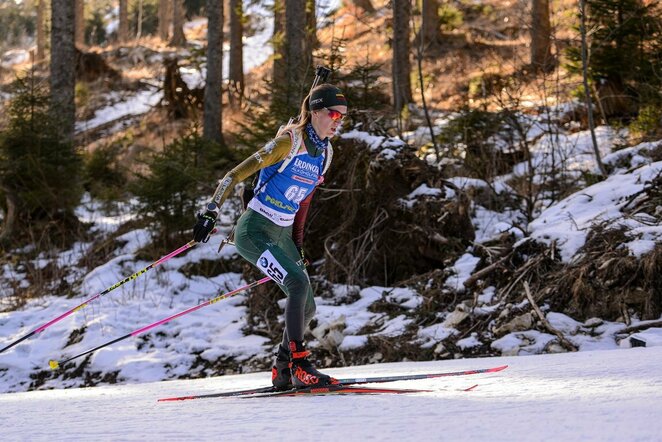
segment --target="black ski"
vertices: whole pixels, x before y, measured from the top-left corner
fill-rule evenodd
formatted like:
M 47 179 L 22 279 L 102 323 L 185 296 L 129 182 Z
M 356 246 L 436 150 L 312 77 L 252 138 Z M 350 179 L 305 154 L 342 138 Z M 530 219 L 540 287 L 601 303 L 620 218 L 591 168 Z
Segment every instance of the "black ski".
M 412 375 L 402 375 L 379 377 L 355 378 L 339 379 L 339 384 L 331 386 L 336 389 L 347 389 L 346 394 L 357 393 L 352 391 L 347 387 L 351 386 L 370 383 L 380 383 L 411 380 L 415 380 L 468 375 L 499 372 L 507 368 L 507 365 L 484 369 L 470 370 Z M 254 397 L 280 395 L 286 395 L 295 396 L 297 392 L 301 392 L 305 390 L 316 389 L 313 387 L 298 389 L 293 389 L 282 391 L 277 390 L 272 386 L 249 389 L 216 393 L 165 398 L 159 399 L 160 402 L 223 397 L 236 397 L 247 396 Z M 395 392 L 420 392 L 426 390 L 395 390 Z M 332 393 L 341 394 L 337 390 L 333 392 L 319 393 L 324 394 Z M 315 393 L 303 393 L 302 394 L 313 394 Z M 366 387 L 365 390 L 371 390 Z

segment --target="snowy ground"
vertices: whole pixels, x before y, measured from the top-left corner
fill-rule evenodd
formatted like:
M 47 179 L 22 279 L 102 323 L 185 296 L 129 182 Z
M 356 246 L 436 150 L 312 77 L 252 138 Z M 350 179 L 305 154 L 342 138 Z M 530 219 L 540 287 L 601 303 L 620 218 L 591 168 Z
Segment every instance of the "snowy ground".
M 40 334 L 0 354 L 0 393 L 85 385 L 85 378 L 61 373 L 55 378 L 44 379 L 40 372 L 48 369 L 49 358 L 62 361 L 248 283 L 239 274 L 227 273 L 211 277 L 187 276 L 187 266 L 194 263 L 232 258 L 234 247 L 226 247 L 220 256 L 216 251 L 225 232 L 215 236 L 208 244 L 200 245 L 109 293 L 83 310 L 55 324 Z M 269 358 L 274 349 L 266 337 L 243 333 L 246 320 L 245 293 L 180 318 L 138 338 L 130 338 L 106 347 L 92 355 L 86 370 L 103 374 L 116 372 L 121 383 L 143 383 L 189 376 L 214 376 L 216 370 L 194 362 L 200 357 L 211 364 L 223 358 L 231 359 L 245 372 L 253 371 L 254 361 Z M 662 169 L 662 161 L 654 162 L 646 156 L 651 142 L 606 155 L 605 161 L 618 165 L 627 158 L 628 167 L 616 169 L 608 179 L 581 190 L 546 209 L 528 227 L 530 236 L 542 242 L 555 241 L 564 260 L 571 261 L 584 242 L 592 224 L 602 221 L 625 227 L 629 240 L 626 246 L 632 255 L 641 257 L 652 250 L 662 239 L 662 226 L 641 214 L 626 217 L 621 210 L 631 195 L 639 194 Z M 316 339 L 308 343 L 313 347 L 320 345 L 347 351 L 364 346 L 370 336 L 398 337 L 415 321 L 417 309 L 425 300 L 413 289 L 385 287 L 357 288 L 336 283 L 330 292 L 316 298 L 318 328 L 312 331 Z M 136 252 L 151 241 L 151 232 L 140 228 L 116 238 L 118 247 L 105 264 L 93 269 L 87 269 L 83 258 L 93 243 L 79 244 L 55 257 L 43 255 L 30 264 L 41 269 L 54 259 L 66 270 L 66 278 L 74 285 L 72 292 L 32 299 L 20 310 L 0 313 L 0 348 L 5 347 L 36 328 L 150 264 L 136 259 Z M 550 311 L 543 305 L 548 321 L 582 351 L 611 349 L 629 346 L 624 324 L 591 319 L 582 323 L 559 313 Z M 508 332 L 489 345 L 504 355 L 541 354 L 556 337 L 552 334 L 527 330 Z M 438 321 L 417 331 L 416 343 L 439 353 L 444 351 L 443 340 L 457 333 L 456 325 L 467 313 L 443 310 L 438 313 Z M 135 213 L 130 204 L 115 216 L 105 215 L 95 202 L 86 199 L 76 213 L 82 221 L 92 223 L 100 235 L 112 232 Z M 505 214 L 495 218 L 486 209 L 475 206 L 476 237 L 486 240 L 504 231 L 512 231 L 514 224 Z M 12 284 L 29 284 L 27 268 L 8 263 L 0 267 L 0 308 L 12 305 Z M 451 267 L 455 274 L 447 278 L 446 285 L 460 292 L 478 263 L 478 257 L 468 250 Z M 353 130 L 342 136 L 364 141 L 385 153 L 403 147 L 390 140 Z M 488 287 L 479 295 L 474 315 L 486 315 L 498 308 L 500 302 L 495 287 Z M 369 310 L 370 306 L 381 300 L 398 305 L 403 312 L 395 317 Z M 464 349 L 481 346 L 487 338 L 473 334 L 456 343 Z M 564 145 L 571 158 L 582 158 L 589 147 L 585 141 L 572 143 L 574 150 Z M 419 189 L 405 199 L 407 203 L 423 195 L 440 193 L 439 189 Z M 456 178 L 456 184 L 463 186 L 481 186 L 480 182 Z M 229 225 L 233 218 L 224 216 L 223 225 Z M 369 335 L 360 332 L 369 325 L 372 330 Z M 545 149 L 541 148 L 537 158 L 544 158 Z M 523 230 L 515 234 L 525 240 Z M 75 364 L 86 363 L 80 357 Z M 585 139 L 584 132 L 575 137 Z M 648 345 L 656 345 L 647 337 Z
M 481 368 L 509 364 L 508 370 L 494 374 L 383 384 L 395 387 L 431 389 L 430 393 L 389 396 L 339 396 L 253 399 L 225 398 L 159 403 L 157 398 L 247 388 L 270 382 L 268 373 L 107 387 L 43 391 L 0 395 L 3 440 L 206 440 L 245 441 L 249 437 L 258 440 L 328 441 L 347 440 L 476 440 L 505 441 L 521 440 L 626 441 L 659 441 L 662 434 L 661 408 L 662 375 L 659 364 L 662 359 L 662 347 L 654 347 L 532 356 L 387 364 L 327 370 L 335 376 L 388 375 Z M 476 384 L 476 388 L 467 392 L 463 390 Z

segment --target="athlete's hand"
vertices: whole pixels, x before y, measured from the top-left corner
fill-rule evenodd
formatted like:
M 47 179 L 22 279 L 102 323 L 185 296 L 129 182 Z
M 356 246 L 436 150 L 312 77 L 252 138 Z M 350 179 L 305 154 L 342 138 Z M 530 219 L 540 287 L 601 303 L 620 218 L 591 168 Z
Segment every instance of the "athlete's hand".
M 215 226 L 217 213 L 215 211 L 207 210 L 204 214 L 198 213 L 197 217 L 197 221 L 194 227 L 193 232 L 193 237 L 194 241 L 199 242 L 207 242 Z
M 310 262 L 305 255 L 303 248 L 301 246 L 297 246 L 297 249 L 301 258 L 301 262 L 303 263 L 304 267 L 308 267 L 310 264 Z

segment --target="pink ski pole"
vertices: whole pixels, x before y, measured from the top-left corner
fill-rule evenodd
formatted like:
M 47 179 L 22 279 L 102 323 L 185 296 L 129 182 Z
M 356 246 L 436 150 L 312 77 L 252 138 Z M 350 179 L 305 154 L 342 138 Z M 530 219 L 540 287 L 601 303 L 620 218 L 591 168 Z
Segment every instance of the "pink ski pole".
M 40 326 L 24 336 L 1 349 L 0 353 L 45 330 L 45 329 L 87 306 L 91 302 L 105 295 L 115 289 L 136 278 L 162 263 L 190 248 L 198 243 L 193 240 L 159 259 L 146 267 L 111 286 L 86 300 L 82 303 L 50 321 Z
M 247 290 L 271 280 L 270 276 L 263 278 L 238 288 L 232 291 L 228 292 L 206 301 L 200 304 L 158 321 L 151 324 L 135 330 L 123 336 L 103 344 L 60 362 L 53 360 L 48 361 L 50 368 L 54 370 L 59 368 L 60 364 L 64 364 L 78 358 L 91 353 L 95 351 L 123 340 L 143 333 L 153 328 L 166 323 L 172 320 L 202 308 L 211 304 L 215 303 L 233 296 L 240 292 Z

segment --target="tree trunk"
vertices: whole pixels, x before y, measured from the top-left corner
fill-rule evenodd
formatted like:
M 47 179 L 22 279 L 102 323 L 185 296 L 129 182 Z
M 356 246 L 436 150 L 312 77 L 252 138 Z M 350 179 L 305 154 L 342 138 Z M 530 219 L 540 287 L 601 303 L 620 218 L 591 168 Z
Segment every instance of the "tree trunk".
M 424 47 L 439 42 L 441 38 L 441 25 L 438 11 L 439 9 L 439 4 L 438 0 L 422 0 L 422 18 L 420 31 Z
M 45 41 L 46 35 L 45 24 L 46 4 L 46 0 L 38 0 L 37 8 L 36 29 L 36 41 L 37 49 L 35 62 L 42 62 L 45 58 L 45 47 L 46 43 Z
M 136 39 L 140 39 L 142 35 L 142 31 L 143 15 L 144 11 L 143 4 L 143 0 L 139 0 L 138 3 L 138 13 L 137 22 Z
M 312 63 L 312 47 L 307 41 L 307 25 L 308 21 L 306 11 L 306 5 L 308 0 L 285 0 L 285 52 L 286 76 L 288 84 L 287 91 L 284 104 L 292 115 L 298 113 L 299 107 L 307 91 L 305 87 L 305 83 L 306 73 L 311 69 Z
M 285 0 L 274 0 L 274 30 L 272 38 L 272 42 L 274 55 L 273 73 L 273 77 L 272 81 L 274 85 L 278 85 L 282 86 L 287 84 L 286 64 L 285 37 Z
M 60 135 L 67 141 L 73 141 L 75 120 L 75 103 L 74 99 L 75 83 L 76 50 L 75 45 L 75 3 L 70 0 L 51 0 L 51 7 L 52 26 L 51 35 L 51 52 L 50 75 L 51 99 L 51 110 L 60 122 Z
M 2 189 L 5 195 L 6 206 L 7 208 L 5 213 L 4 222 L 4 227 L 0 235 L 0 244 L 7 242 L 11 238 L 14 233 L 15 229 L 15 223 L 17 216 L 17 210 L 16 197 L 13 191 L 5 187 Z
M 222 56 L 223 34 L 223 0 L 207 0 L 208 26 L 207 67 L 207 73 L 204 97 L 204 112 L 203 135 L 205 139 L 218 142 L 223 145 L 222 128 Z
M 84 16 L 85 6 L 85 0 L 75 0 L 75 43 L 79 48 L 83 48 L 85 45 L 85 20 Z
M 172 6 L 171 0 L 159 0 L 158 15 L 158 35 L 160 39 L 164 42 L 168 41 L 170 33 L 170 28 L 172 17 L 171 4 Z
M 230 104 L 235 107 L 241 104 L 244 88 L 243 59 L 243 9 L 242 0 L 230 0 L 229 6 L 230 24 L 230 43 L 229 66 L 229 94 Z
M 173 28 L 172 37 L 169 43 L 169 46 L 178 47 L 183 47 L 186 43 L 185 34 L 184 36 L 183 28 L 185 17 L 185 9 L 184 0 L 173 0 L 172 6 L 173 20 Z
M 416 56 L 418 76 L 421 95 L 421 101 L 429 130 L 431 141 L 433 145 L 436 157 L 435 162 L 440 165 L 441 160 L 439 147 L 437 143 L 432 122 L 426 101 L 425 94 L 425 87 L 423 71 L 423 63 L 424 50 L 426 45 L 422 28 L 418 34 L 418 43 L 416 46 Z M 414 27 L 414 33 L 416 33 L 416 29 Z
M 311 65 L 312 63 L 312 51 L 319 47 L 319 41 L 316 32 L 317 26 L 316 7 L 315 0 L 306 0 L 306 19 L 307 25 L 305 30 L 306 32 L 306 37 L 305 44 L 310 47 L 311 57 Z
M 127 42 L 129 33 L 128 6 L 128 0 L 119 0 L 119 18 L 118 37 L 118 41 L 123 44 Z
M 411 80 L 410 75 L 411 71 L 410 60 L 410 23 L 411 5 L 410 0 L 393 0 L 393 38 L 392 45 L 393 49 L 392 72 L 394 109 L 399 115 L 405 106 L 413 101 L 412 97 Z
M 580 0 L 579 4 L 580 10 L 580 25 L 581 47 L 582 70 L 584 91 L 588 117 L 588 121 L 594 152 L 596 159 L 596 163 L 601 174 L 605 177 L 608 175 L 607 171 L 601 159 L 601 156 L 594 129 L 595 125 L 594 125 L 592 101 L 590 89 L 588 81 L 588 49 L 586 29 L 586 7 L 585 0 Z
M 532 0 L 531 31 L 531 64 L 534 69 L 539 72 L 548 72 L 554 68 L 554 61 L 551 52 L 551 30 L 549 4 L 549 0 Z

